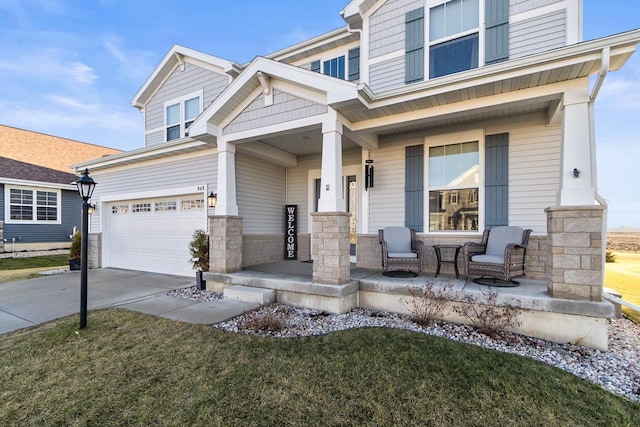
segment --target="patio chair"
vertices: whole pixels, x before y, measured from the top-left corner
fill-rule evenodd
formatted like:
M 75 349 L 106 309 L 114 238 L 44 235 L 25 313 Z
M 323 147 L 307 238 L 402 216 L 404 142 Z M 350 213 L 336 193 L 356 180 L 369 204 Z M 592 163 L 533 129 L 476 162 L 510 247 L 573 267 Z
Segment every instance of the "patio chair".
M 501 286 L 510 287 L 519 286 L 520 283 L 512 279 L 525 276 L 525 258 L 529 237 L 532 230 L 514 226 L 500 226 L 484 231 L 481 243 L 468 242 L 463 245 L 463 250 L 465 273 L 468 279 L 469 275 L 480 275 L 480 278 L 473 279 L 474 283 L 490 286 Z
M 408 271 L 418 274 L 422 271 L 423 261 L 423 242 L 417 240 L 415 231 L 405 227 L 388 227 L 378 230 L 379 237 L 379 241 L 382 246 L 382 266 L 385 272 L 392 271 Z

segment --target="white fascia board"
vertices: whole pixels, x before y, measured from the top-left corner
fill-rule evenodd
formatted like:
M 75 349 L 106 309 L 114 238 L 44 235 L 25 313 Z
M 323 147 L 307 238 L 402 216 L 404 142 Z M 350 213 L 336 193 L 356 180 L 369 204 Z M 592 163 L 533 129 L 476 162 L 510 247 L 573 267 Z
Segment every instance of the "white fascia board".
M 404 88 L 371 95 L 364 84 L 360 86 L 360 94 L 363 99 L 371 98 L 369 108 L 377 108 L 417 99 L 481 85 L 559 67 L 592 61 L 601 59 L 603 47 L 611 47 L 611 57 L 618 55 L 628 58 L 636 49 L 636 45 L 640 42 L 640 29 L 629 32 L 562 48 L 540 54 L 500 63 L 471 70 L 458 74 L 454 74 Z M 618 70 L 623 64 L 618 64 Z
M 172 155 L 187 150 L 209 147 L 205 142 L 194 140 L 180 140 L 143 148 L 123 153 L 120 153 L 72 165 L 74 172 L 84 168 L 99 169 L 116 166 L 134 161 L 143 161 L 155 157 Z
M 203 188 L 206 189 L 206 184 L 199 184 L 186 187 L 171 188 L 165 189 L 148 191 L 103 195 L 99 195 L 99 202 L 101 203 L 118 201 L 144 199 L 166 197 L 203 193 Z
M 56 183 L 37 181 L 26 180 L 22 179 L 8 178 L 0 177 L 0 183 L 2 184 L 23 186 L 34 187 L 50 188 L 66 190 L 77 190 L 77 186 L 73 184 L 66 184 Z
M 283 49 L 265 56 L 267 58 L 277 61 L 281 61 L 289 57 L 314 48 L 331 43 L 352 35 L 348 30 L 348 26 L 345 26 L 313 38 Z

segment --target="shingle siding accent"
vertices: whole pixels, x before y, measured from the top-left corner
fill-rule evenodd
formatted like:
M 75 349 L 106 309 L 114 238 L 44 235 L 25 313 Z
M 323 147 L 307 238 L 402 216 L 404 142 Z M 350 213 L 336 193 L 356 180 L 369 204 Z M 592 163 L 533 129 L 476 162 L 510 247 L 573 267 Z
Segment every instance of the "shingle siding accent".
M 184 71 L 178 66 L 152 98 L 145 107 L 145 130 L 151 130 L 164 127 L 164 103 L 168 101 L 198 90 L 203 90 L 203 108 L 206 109 L 209 104 L 214 101 L 229 84 L 229 76 L 211 71 L 188 62 L 184 62 Z M 154 138 L 152 144 L 157 142 Z M 160 142 L 165 141 L 163 137 Z
M 405 13 L 425 5 L 422 0 L 389 0 L 375 12 L 371 15 L 370 22 L 369 51 L 369 57 L 374 58 L 381 55 L 399 50 L 404 50 L 405 46 Z
M 521 22 L 511 23 L 509 26 L 509 38 L 510 42 L 509 51 L 509 59 L 515 59 L 521 57 L 543 52 L 553 49 L 562 47 L 566 45 L 566 15 L 565 10 L 561 10 Z
M 257 128 L 326 113 L 326 106 L 274 89 L 273 98 L 273 105 L 267 106 L 264 105 L 264 96 L 260 95 L 223 129 L 223 134 L 228 134 Z

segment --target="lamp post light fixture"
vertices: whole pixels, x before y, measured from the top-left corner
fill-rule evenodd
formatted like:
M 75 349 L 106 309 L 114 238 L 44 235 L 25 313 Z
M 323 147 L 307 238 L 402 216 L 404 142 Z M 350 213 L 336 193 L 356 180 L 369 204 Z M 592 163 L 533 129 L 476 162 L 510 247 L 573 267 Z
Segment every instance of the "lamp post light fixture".
M 85 329 L 87 322 L 87 276 L 88 266 L 87 262 L 88 254 L 88 230 L 89 200 L 93 193 L 96 183 L 89 175 L 89 171 L 86 167 L 80 179 L 76 180 L 75 183 L 78 189 L 79 193 L 83 200 L 82 207 L 81 246 L 81 292 L 80 323 L 80 329 Z
M 211 191 L 209 196 L 207 197 L 208 207 L 211 208 L 215 208 L 217 204 L 217 193 L 215 193 L 215 194 Z

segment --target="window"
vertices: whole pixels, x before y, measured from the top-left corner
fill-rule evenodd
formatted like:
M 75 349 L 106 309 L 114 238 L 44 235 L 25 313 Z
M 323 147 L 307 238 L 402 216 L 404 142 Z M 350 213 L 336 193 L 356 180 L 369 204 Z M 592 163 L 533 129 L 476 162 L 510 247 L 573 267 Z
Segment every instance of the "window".
M 479 0 L 453 0 L 431 8 L 429 15 L 429 73 L 430 79 L 475 68 L 479 65 L 478 53 L 479 47 Z
M 61 221 L 61 214 L 59 205 L 61 194 L 60 190 L 36 189 L 12 187 L 7 186 L 5 196 L 7 201 L 6 206 L 9 212 L 8 223 L 40 223 L 59 224 Z
M 341 56 L 330 60 L 324 61 L 323 66 L 323 74 L 342 79 L 346 78 L 345 77 L 345 56 Z
M 181 201 L 181 210 L 185 211 L 188 210 L 200 210 L 204 209 L 204 199 L 186 199 Z
M 180 98 L 165 102 L 165 115 L 166 141 L 188 137 L 188 128 L 201 112 L 202 108 L 203 91 L 192 93 Z
M 174 199 L 173 201 L 168 201 L 156 202 L 155 205 L 155 211 L 158 212 L 176 211 L 177 209 L 177 203 Z
M 479 157 L 479 141 L 474 141 L 429 147 L 428 169 L 429 219 L 429 231 L 447 231 L 478 230 L 478 188 L 480 180 Z
M 151 212 L 151 203 L 133 203 L 132 206 L 132 212 L 134 213 Z
M 125 214 L 129 213 L 129 205 L 127 204 L 119 204 L 121 205 L 116 205 L 112 206 L 112 214 Z

